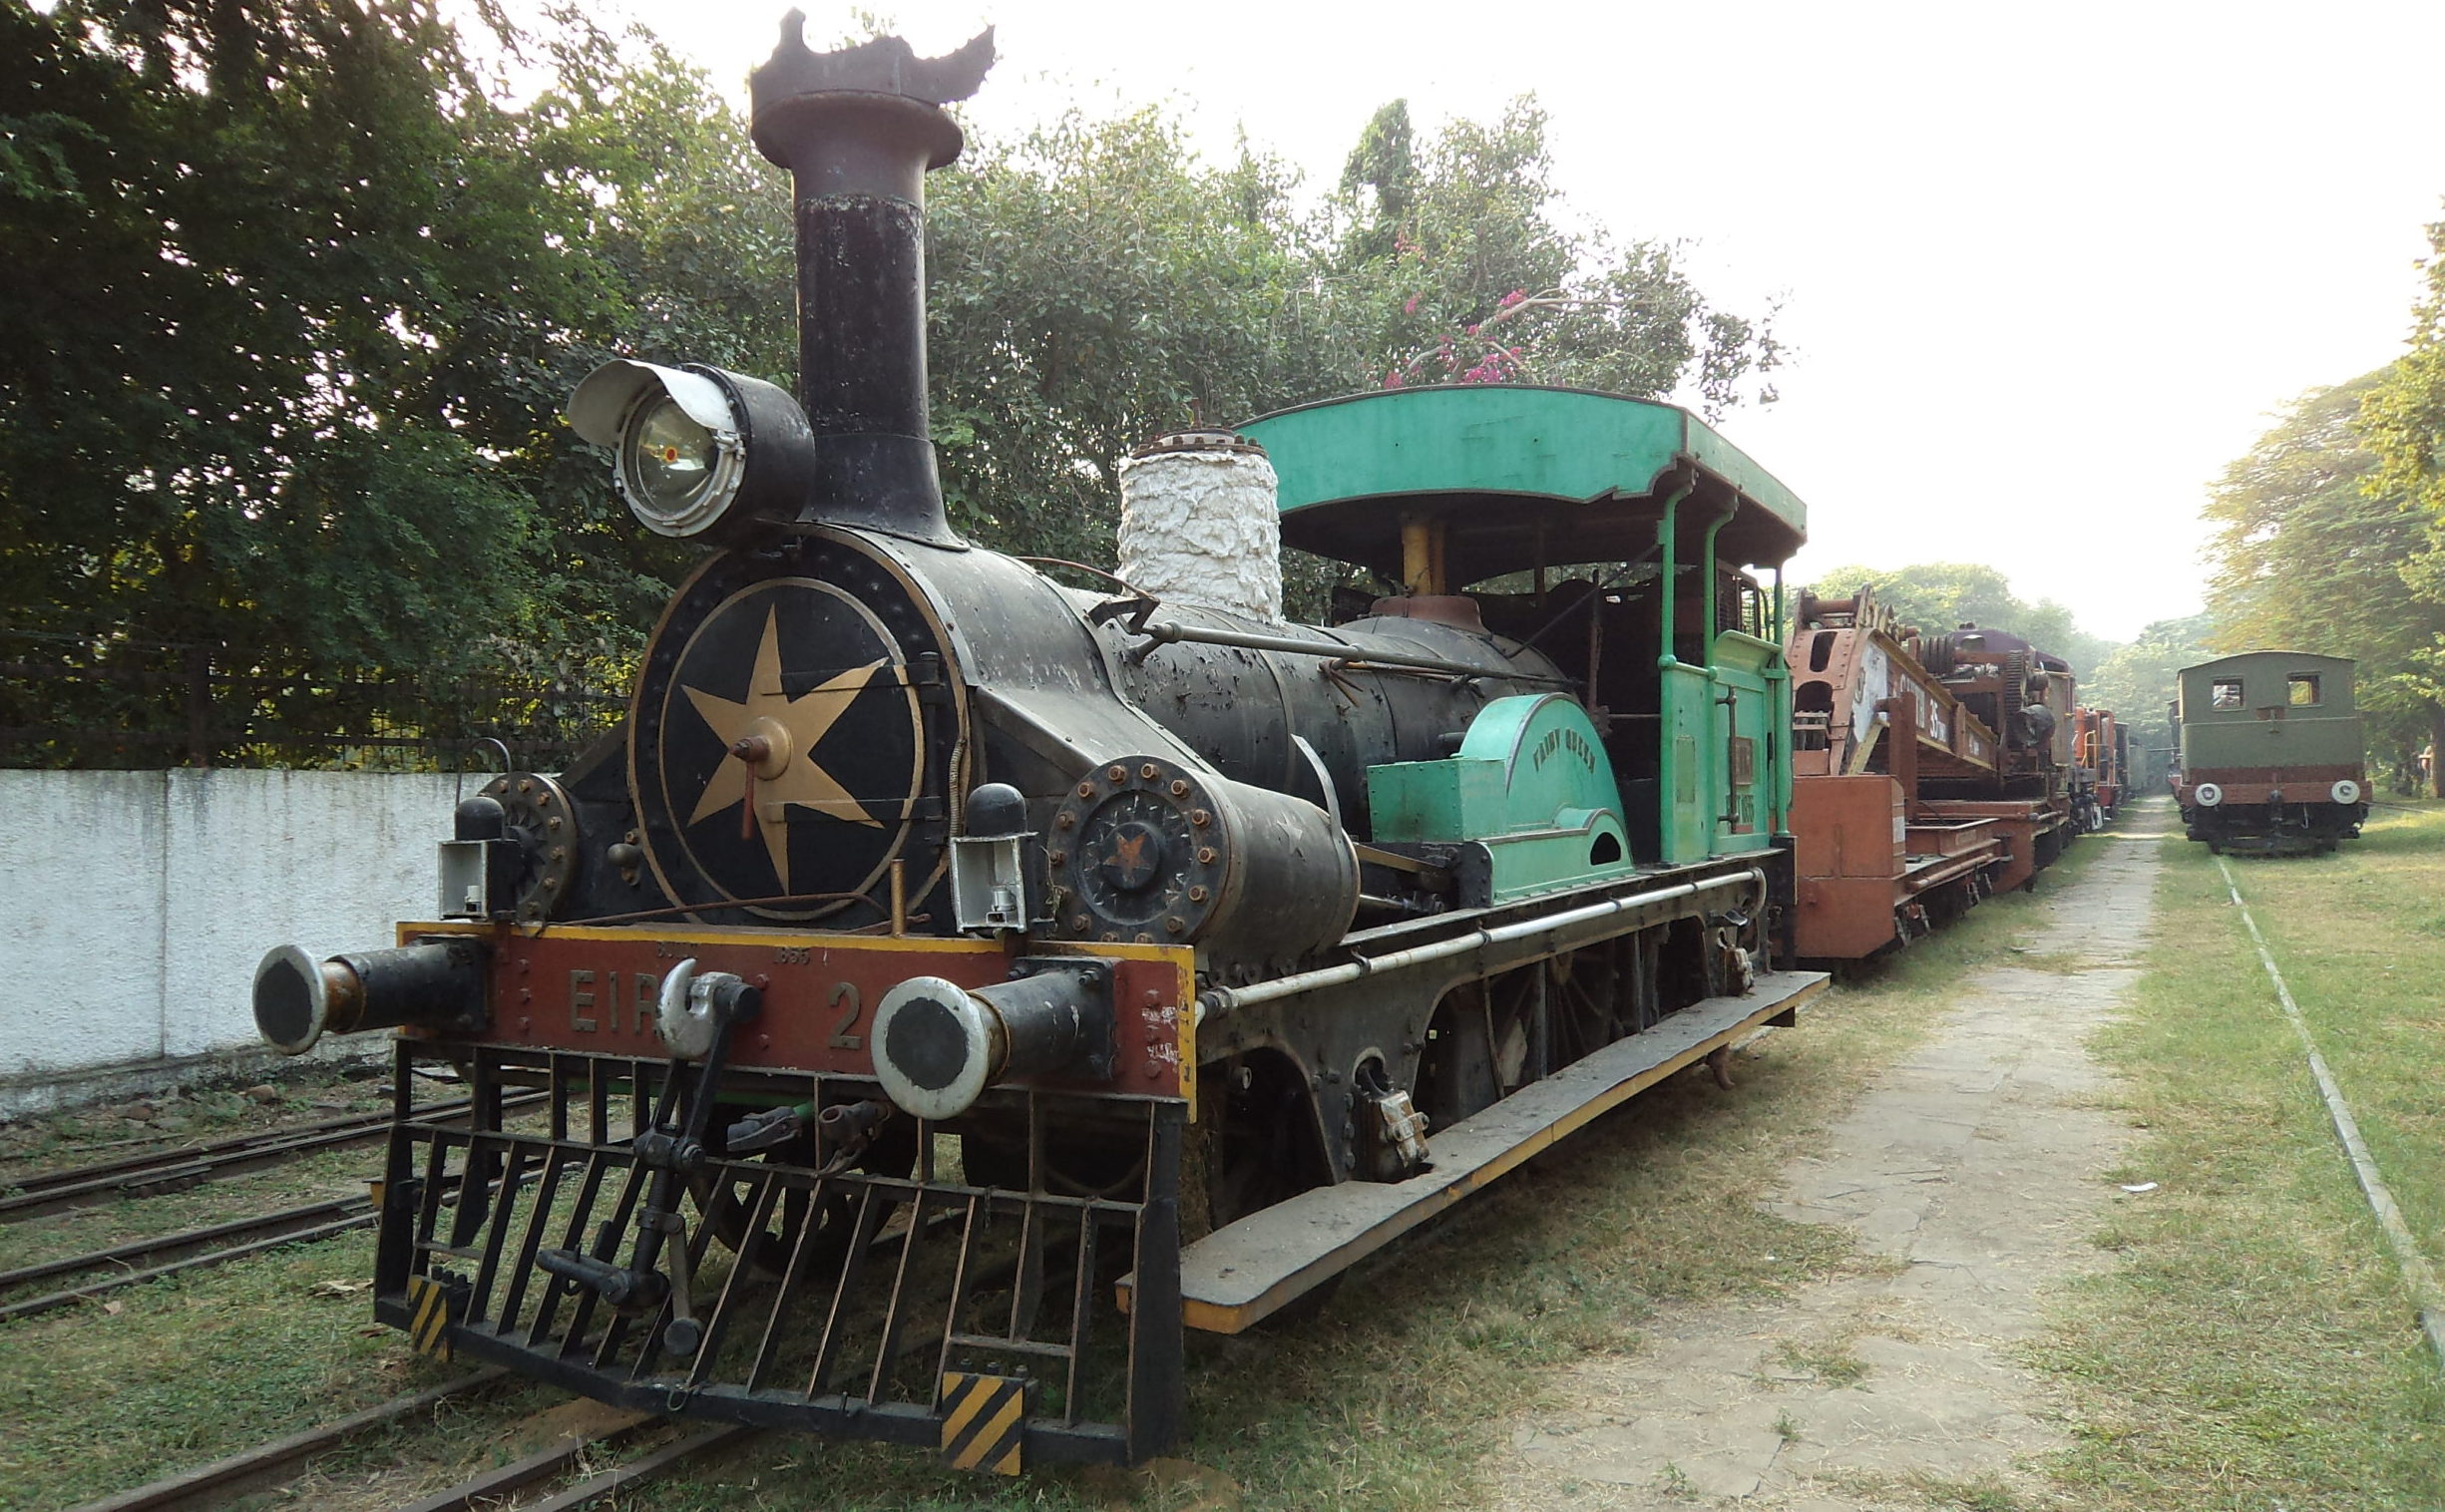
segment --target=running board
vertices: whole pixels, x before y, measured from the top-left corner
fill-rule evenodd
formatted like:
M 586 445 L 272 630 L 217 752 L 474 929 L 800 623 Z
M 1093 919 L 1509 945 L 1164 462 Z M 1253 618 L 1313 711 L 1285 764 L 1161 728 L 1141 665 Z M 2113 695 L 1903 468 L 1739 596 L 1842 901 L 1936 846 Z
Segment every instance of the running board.
M 1830 977 L 1817 971 L 1763 974 L 1749 996 L 1707 999 L 1672 1014 L 1650 1029 L 1614 1042 L 1447 1129 L 1429 1131 L 1430 1169 L 1398 1184 L 1355 1181 L 1314 1189 L 1242 1219 L 1183 1249 L 1181 1256 L 1183 1321 L 1190 1328 L 1237 1334 L 1661 1080 L 1769 1025 L 1793 1023 L 1800 1004 L 1823 990 Z M 1130 1279 L 1122 1279 L 1120 1304 L 1129 1307 Z

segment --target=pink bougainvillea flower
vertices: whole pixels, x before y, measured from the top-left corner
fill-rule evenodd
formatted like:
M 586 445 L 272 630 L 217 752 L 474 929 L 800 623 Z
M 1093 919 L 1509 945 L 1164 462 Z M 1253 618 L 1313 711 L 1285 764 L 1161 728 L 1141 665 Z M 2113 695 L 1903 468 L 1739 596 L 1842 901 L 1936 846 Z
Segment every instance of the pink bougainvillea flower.
M 1419 305 L 1421 296 L 1414 294 L 1405 301 L 1403 307 L 1403 314 L 1408 315 L 1415 314 Z
M 1384 384 L 1385 389 L 1404 387 L 1404 380 L 1400 371 L 1396 369 L 1388 372 Z
M 1498 307 L 1507 309 L 1523 301 L 1526 297 L 1523 290 L 1515 289 L 1502 296 Z

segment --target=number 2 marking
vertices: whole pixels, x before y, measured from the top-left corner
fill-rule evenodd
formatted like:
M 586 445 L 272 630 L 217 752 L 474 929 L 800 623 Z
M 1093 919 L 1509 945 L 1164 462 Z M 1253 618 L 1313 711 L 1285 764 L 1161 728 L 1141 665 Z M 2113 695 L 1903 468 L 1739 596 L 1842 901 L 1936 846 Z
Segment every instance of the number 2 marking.
M 830 1047 L 852 1051 L 862 1050 L 864 1037 L 851 1032 L 863 1010 L 859 992 L 855 984 L 849 981 L 840 981 L 835 984 L 829 999 L 831 1006 L 839 1006 L 846 1000 L 847 1009 L 838 1020 L 829 1041 Z

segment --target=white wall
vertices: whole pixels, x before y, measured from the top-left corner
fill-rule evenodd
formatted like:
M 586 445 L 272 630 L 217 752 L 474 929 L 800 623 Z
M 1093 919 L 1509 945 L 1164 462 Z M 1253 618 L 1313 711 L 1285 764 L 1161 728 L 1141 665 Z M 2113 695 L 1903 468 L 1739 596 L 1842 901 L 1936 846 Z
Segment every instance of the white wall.
M 95 1072 L 153 1067 L 257 1048 L 249 998 L 253 967 L 270 946 L 294 942 L 317 955 L 389 945 L 398 919 L 431 917 L 435 904 L 435 842 L 448 838 L 455 801 L 485 781 L 481 776 L 180 769 L 154 772 L 0 771 L 0 970 L 13 989 L 0 1046 L 0 1107 L 46 1106 Z

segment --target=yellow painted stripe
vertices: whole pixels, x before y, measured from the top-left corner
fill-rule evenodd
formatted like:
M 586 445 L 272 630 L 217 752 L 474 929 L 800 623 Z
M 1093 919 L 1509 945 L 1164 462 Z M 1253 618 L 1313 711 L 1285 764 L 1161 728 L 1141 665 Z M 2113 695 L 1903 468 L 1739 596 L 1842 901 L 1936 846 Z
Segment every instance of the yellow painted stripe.
M 1023 1393 L 1014 1388 L 964 1451 L 954 1461 L 954 1468 L 973 1469 L 984 1466 L 989 1458 L 999 1460 L 1015 1456 L 1018 1445 L 1014 1442 L 1007 1454 L 1003 1450 L 1004 1437 L 1013 1433 L 1019 1420 L 1023 1407 Z
M 1022 1472 L 1021 1456 L 1022 1440 L 1014 1436 L 1008 1453 L 990 1467 L 995 1473 L 1015 1477 Z
M 995 1380 L 990 1377 L 964 1377 L 959 1386 L 946 1388 L 959 1394 L 957 1402 L 943 1422 L 942 1447 L 949 1450 L 972 1420 L 993 1400 Z
M 416 1276 L 408 1279 L 407 1290 L 412 1303 L 411 1323 L 409 1329 L 412 1345 L 417 1352 L 449 1359 L 453 1353 L 445 1336 L 450 1323 L 450 1296 L 448 1289 L 426 1277 Z

